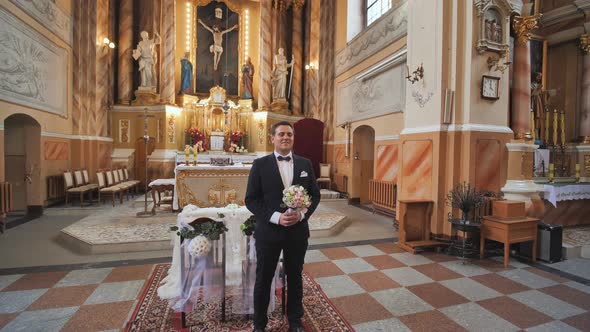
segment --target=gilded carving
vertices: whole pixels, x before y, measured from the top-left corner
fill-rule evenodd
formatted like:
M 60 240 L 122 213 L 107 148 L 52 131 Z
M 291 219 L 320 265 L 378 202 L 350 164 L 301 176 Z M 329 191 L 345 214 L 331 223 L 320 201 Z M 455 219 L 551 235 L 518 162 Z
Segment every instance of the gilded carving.
M 588 33 L 580 36 L 580 47 L 584 53 L 586 55 L 590 55 L 590 33 Z
M 247 178 L 249 174 L 249 169 L 224 169 L 199 170 L 197 173 L 193 170 L 179 170 L 177 176 L 179 208 L 182 208 L 188 204 L 192 204 L 201 208 L 208 207 L 221 207 L 231 203 L 244 204 L 244 200 L 238 200 L 238 191 L 233 184 L 226 181 L 227 179 L 238 178 Z M 198 194 L 192 191 L 187 182 L 188 179 L 196 179 L 194 178 L 211 179 L 215 179 L 214 183 L 199 189 L 204 191 L 201 195 L 202 200 L 197 198 Z
M 533 16 L 524 16 L 526 17 L 519 16 L 515 16 L 513 22 L 513 27 L 515 32 L 516 38 L 517 36 L 516 42 L 524 46 L 532 37 L 532 32 L 530 31 L 537 29 L 541 14 L 538 14 Z
M 167 131 L 168 143 L 175 143 L 175 123 L 176 119 L 174 115 L 172 114 L 169 119 L 168 122 Z
M 130 121 L 127 119 L 123 119 L 119 120 L 119 142 L 122 143 L 129 143 L 130 141 L 129 135 L 130 131 Z
M 590 174 L 590 155 L 585 155 L 584 158 L 584 167 L 586 174 Z

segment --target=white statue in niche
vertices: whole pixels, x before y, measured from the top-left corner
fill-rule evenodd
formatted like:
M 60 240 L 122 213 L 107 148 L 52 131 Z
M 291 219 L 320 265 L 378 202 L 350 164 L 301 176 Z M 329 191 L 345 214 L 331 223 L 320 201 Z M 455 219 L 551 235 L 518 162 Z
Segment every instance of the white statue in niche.
M 490 8 L 486 13 L 485 18 L 485 28 L 484 35 L 487 40 L 493 42 L 498 43 L 502 43 L 503 40 L 502 35 L 502 21 L 498 12 Z
M 157 86 L 157 78 L 155 66 L 157 62 L 157 54 L 155 46 L 161 43 L 161 39 L 158 33 L 156 31 L 154 39 L 149 39 L 149 33 L 143 30 L 140 34 L 142 39 L 138 44 L 136 49 L 134 49 L 132 55 L 134 59 L 139 61 L 139 69 L 141 77 L 140 89 L 144 89 L 154 90 Z
M 294 58 L 292 58 L 291 63 L 288 63 L 284 54 L 283 48 L 279 48 L 278 53 L 274 58 L 274 67 L 272 75 L 273 87 L 273 99 L 276 100 L 281 99 L 286 100 L 286 91 L 287 77 L 289 68 L 293 66 L 294 62 Z
M 221 55 L 223 52 L 222 41 L 223 43 L 223 35 L 237 28 L 238 26 L 237 24 L 230 28 L 222 31 L 220 31 L 218 26 L 214 25 L 212 28 L 204 24 L 200 18 L 198 21 L 202 26 L 213 34 L 214 44 L 210 46 L 210 53 L 214 53 L 214 70 L 217 70 Z

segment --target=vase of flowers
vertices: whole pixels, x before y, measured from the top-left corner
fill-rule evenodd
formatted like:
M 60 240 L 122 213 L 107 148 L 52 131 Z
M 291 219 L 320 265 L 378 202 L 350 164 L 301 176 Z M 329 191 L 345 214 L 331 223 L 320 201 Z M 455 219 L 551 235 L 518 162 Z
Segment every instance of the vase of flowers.
M 236 130 L 236 131 L 231 132 L 229 138 L 231 143 L 243 148 L 244 142 L 243 142 L 246 135 L 245 132 L 244 132 L 240 130 Z
M 205 145 L 206 147 L 206 137 L 205 133 L 198 129 L 193 127 L 192 127 L 187 130 L 187 133 L 189 137 L 190 145 L 193 146 L 201 142 L 199 152 L 202 152 L 206 150 Z
M 463 224 L 470 224 L 470 213 L 477 208 L 481 206 L 484 201 L 485 196 L 487 192 L 482 191 L 478 191 L 475 187 L 473 187 L 468 183 L 464 182 L 455 186 L 447 195 L 447 202 L 451 207 L 460 209 L 462 212 L 461 220 Z

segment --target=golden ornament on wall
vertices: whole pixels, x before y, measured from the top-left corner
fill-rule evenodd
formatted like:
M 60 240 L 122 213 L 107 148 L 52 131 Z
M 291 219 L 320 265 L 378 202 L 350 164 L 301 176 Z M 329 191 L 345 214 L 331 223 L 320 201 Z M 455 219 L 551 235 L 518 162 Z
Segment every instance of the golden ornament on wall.
M 590 55 L 590 33 L 588 33 L 580 36 L 580 47 L 584 53 L 586 55 Z
M 515 16 L 513 20 L 513 27 L 515 32 L 516 38 L 517 36 L 516 42 L 521 45 L 525 45 L 532 37 L 532 32 L 530 31 L 537 29 L 539 21 L 542 15 L 538 13 L 537 15 L 529 16 L 521 17 L 523 16 Z

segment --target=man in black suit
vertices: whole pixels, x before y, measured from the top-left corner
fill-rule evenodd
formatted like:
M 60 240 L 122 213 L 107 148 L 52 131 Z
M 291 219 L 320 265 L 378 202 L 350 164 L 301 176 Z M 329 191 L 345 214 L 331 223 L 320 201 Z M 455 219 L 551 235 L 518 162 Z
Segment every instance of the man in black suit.
M 247 208 L 256 216 L 255 232 L 257 261 L 254 295 L 254 331 L 263 331 L 268 321 L 267 313 L 270 297 L 271 284 L 281 251 L 283 254 L 288 286 L 287 303 L 289 331 L 303 331 L 301 320 L 303 313 L 302 299 L 303 295 L 302 274 L 304 259 L 308 244 L 309 232 L 308 220 L 320 202 L 320 193 L 311 163 L 308 159 L 292 154 L 294 131 L 290 123 L 283 121 L 272 126 L 271 131 L 272 135 L 271 139 L 275 149 L 274 153 L 255 160 L 250 172 L 245 200 Z M 284 190 L 292 185 L 301 185 L 307 190 L 312 202 L 306 213 L 293 211 L 288 213 L 287 208 L 281 207 Z

